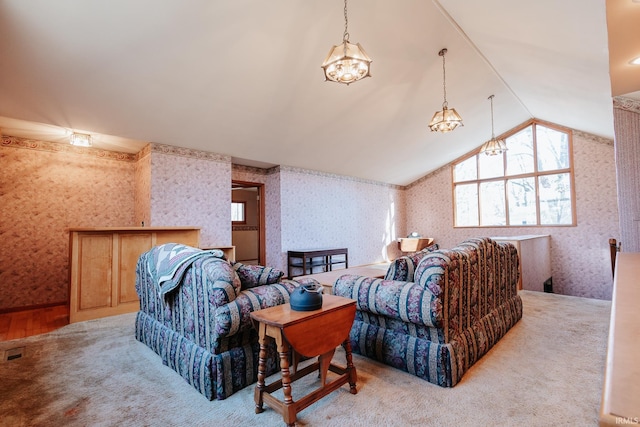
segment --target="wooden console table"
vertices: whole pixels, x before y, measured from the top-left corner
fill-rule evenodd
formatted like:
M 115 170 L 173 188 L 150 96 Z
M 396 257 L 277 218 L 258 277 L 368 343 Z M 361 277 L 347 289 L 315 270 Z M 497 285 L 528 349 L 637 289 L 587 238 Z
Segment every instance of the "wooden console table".
M 333 271 L 333 265 L 340 264 L 344 264 L 345 268 L 348 268 L 348 248 L 340 248 L 338 249 L 323 249 L 288 251 L 288 278 L 310 274 L 314 274 L 314 268 L 321 268 L 323 272 L 329 271 Z M 293 274 L 292 269 L 294 272 L 296 268 L 303 271 L 299 274 Z M 334 259 L 333 256 L 337 256 L 340 258 Z
M 257 383 L 254 394 L 255 412 L 260 413 L 264 411 L 263 405 L 264 401 L 272 408 L 281 414 L 287 426 L 294 426 L 297 418 L 297 413 L 348 382 L 352 395 L 357 393 L 356 385 L 357 375 L 352 359 L 349 335 L 355 315 L 356 301 L 332 295 L 324 295 L 322 308 L 314 311 L 295 311 L 290 308 L 290 303 L 252 312 L 251 316 L 257 323 L 260 347 Z M 295 402 L 292 397 L 291 384 L 298 379 L 318 370 L 320 375 L 320 387 Z M 280 360 L 281 379 L 267 385 L 265 384 L 266 370 L 267 344 L 268 340 L 275 340 Z M 345 349 L 346 357 L 346 369 L 331 363 L 336 347 L 342 343 Z M 298 354 L 308 357 L 318 357 L 317 361 L 297 371 Z M 284 401 L 279 400 L 270 394 L 282 388 Z M 289 351 L 293 351 L 294 373 L 290 372 Z M 327 371 L 338 374 L 338 377 L 327 383 Z

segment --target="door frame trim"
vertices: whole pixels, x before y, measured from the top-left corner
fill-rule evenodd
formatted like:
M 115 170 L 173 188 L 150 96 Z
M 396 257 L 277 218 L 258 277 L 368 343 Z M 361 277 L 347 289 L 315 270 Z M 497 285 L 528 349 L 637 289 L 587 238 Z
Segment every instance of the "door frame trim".
M 259 197 L 258 206 L 259 211 L 258 218 L 258 263 L 261 265 L 265 265 L 266 261 L 266 241 L 265 218 L 265 184 L 263 183 L 236 180 L 232 180 L 232 187 L 257 188 Z

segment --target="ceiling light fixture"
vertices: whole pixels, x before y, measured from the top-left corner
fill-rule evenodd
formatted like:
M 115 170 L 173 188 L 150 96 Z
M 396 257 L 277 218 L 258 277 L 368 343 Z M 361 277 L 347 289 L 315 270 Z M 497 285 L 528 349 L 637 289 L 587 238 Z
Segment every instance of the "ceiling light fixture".
M 331 81 L 348 85 L 353 82 L 370 76 L 370 64 L 372 61 L 359 43 L 351 44 L 349 40 L 347 10 L 347 0 L 344 1 L 344 10 L 345 26 L 342 44 L 333 46 L 322 65 L 325 81 Z
M 503 139 L 495 139 L 494 126 L 493 103 L 494 94 L 488 98 L 491 103 L 491 139 L 482 145 L 480 152 L 490 156 L 501 154 L 507 150 L 506 144 Z
M 442 105 L 442 110 L 435 113 L 429 125 L 430 131 L 438 131 L 444 133 L 454 130 L 459 126 L 463 126 L 462 119 L 455 109 L 448 109 L 448 105 L 446 97 L 446 80 L 445 57 L 447 50 L 445 47 L 444 49 L 440 50 L 438 54 L 442 57 L 443 69 L 443 83 L 444 101 Z
M 92 144 L 91 139 L 91 135 L 87 134 L 79 133 L 74 132 L 70 137 L 70 141 L 71 145 L 79 146 L 84 147 L 90 147 Z

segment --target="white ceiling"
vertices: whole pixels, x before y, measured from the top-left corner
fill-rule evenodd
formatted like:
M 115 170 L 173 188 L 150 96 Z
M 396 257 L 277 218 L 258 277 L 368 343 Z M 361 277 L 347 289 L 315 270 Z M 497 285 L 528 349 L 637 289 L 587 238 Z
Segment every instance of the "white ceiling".
M 350 0 L 348 7 L 350 41 L 361 43 L 373 60 L 372 77 L 346 86 L 323 81 L 320 65 L 332 46 L 341 42 L 344 26 L 342 0 L 189 0 L 1 0 L 0 5 L 0 124 L 3 134 L 63 142 L 71 129 L 92 133 L 95 147 L 135 153 L 149 141 L 231 155 L 237 163 L 260 165 L 285 165 L 405 185 L 481 145 L 491 134 L 489 95 L 494 94 L 496 135 L 534 117 L 612 139 L 613 126 L 606 9 L 602 0 L 475 0 Z M 426 125 L 443 102 L 442 63 L 437 51 L 446 48 L 447 101 L 462 115 L 465 126 L 447 134 L 431 133 Z M 615 0 L 628 3 L 640 11 L 640 4 L 627 0 Z

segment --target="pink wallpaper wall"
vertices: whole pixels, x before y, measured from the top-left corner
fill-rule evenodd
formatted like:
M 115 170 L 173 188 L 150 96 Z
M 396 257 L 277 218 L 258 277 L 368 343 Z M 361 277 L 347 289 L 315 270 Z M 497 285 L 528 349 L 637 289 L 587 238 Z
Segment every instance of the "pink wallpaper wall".
M 68 281 L 69 227 L 134 226 L 134 208 L 133 204 L 135 156 L 61 144 L 4 136 L 0 148 L 0 239 L 4 245 L 0 255 L 0 309 L 67 302 L 68 298 Z
M 395 238 L 404 235 L 404 192 L 398 188 L 378 183 L 290 168 L 259 169 L 234 166 L 232 175 L 230 157 L 151 143 L 136 156 L 74 147 L 65 145 L 3 137 L 1 156 L 3 170 L 0 197 L 2 208 L 0 235 L 10 249 L 0 256 L 0 309 L 66 302 L 68 298 L 68 228 L 84 226 L 139 226 L 143 220 L 147 226 L 201 226 L 201 245 L 227 245 L 231 243 L 230 192 L 231 179 L 265 183 L 267 265 L 286 270 L 286 250 L 322 246 L 344 246 L 349 248 L 352 266 L 397 257 Z
M 64 302 L 68 299 L 68 228 L 84 226 L 137 226 L 143 221 L 150 226 L 201 226 L 201 245 L 227 245 L 231 244 L 230 187 L 232 179 L 265 184 L 267 265 L 286 270 L 287 250 L 332 247 L 348 247 L 350 266 L 392 259 L 399 255 L 395 240 L 413 230 L 433 238 L 444 247 L 451 247 L 468 237 L 486 235 L 550 234 L 552 238 L 552 271 L 555 291 L 563 294 L 606 299 L 611 297 L 611 278 L 608 238 L 619 238 L 614 152 L 612 141 L 579 132 L 574 132 L 574 156 L 578 227 L 453 229 L 450 169 L 445 167 L 405 188 L 369 181 L 283 166 L 265 170 L 230 165 L 232 160 L 227 156 L 155 144 L 148 145 L 136 156 L 3 136 L 0 151 L 0 207 L 0 236 L 6 248 L 0 254 L 0 309 Z
M 156 226 L 193 226 L 202 227 L 200 241 L 202 246 L 231 245 L 231 158 L 227 156 L 199 151 L 183 149 L 167 145 L 151 144 L 150 214 L 149 225 Z
M 395 238 L 404 236 L 404 192 L 397 187 L 353 178 L 282 166 L 267 171 L 233 165 L 233 180 L 265 183 L 266 239 L 267 264 L 287 272 L 286 255 L 288 250 L 339 247 L 348 247 L 350 265 L 365 264 L 395 258 L 398 254 Z
M 404 221 L 404 191 L 398 187 L 375 182 L 288 167 L 280 167 L 281 233 L 282 250 L 280 264 L 283 269 L 286 265 L 286 254 L 288 250 L 347 247 L 349 251 L 349 264 L 354 266 L 393 259 L 398 256 L 396 238 L 405 236 Z
M 410 186 L 407 191 L 407 228 L 435 238 L 442 247 L 452 247 L 469 237 L 484 236 L 510 236 L 530 234 L 549 234 L 551 238 L 553 289 L 556 293 L 585 297 L 604 299 L 611 299 L 612 281 L 608 240 L 612 238 L 619 239 L 619 228 L 616 189 L 616 174 L 613 141 L 574 131 L 573 141 L 577 221 L 577 227 L 466 228 L 453 228 L 453 217 L 451 171 L 449 166 L 444 167 Z
M 620 209 L 620 241 L 623 251 L 640 252 L 640 128 L 640 101 L 622 97 L 615 97 L 614 102 L 615 145 L 618 183 L 618 197 Z

